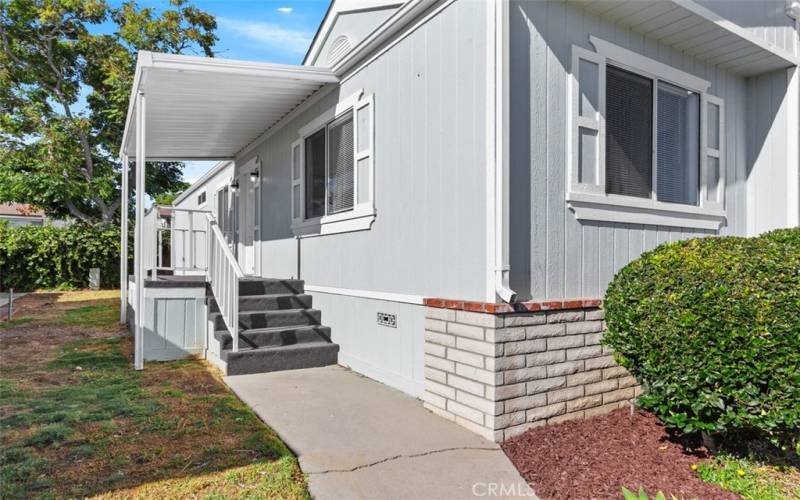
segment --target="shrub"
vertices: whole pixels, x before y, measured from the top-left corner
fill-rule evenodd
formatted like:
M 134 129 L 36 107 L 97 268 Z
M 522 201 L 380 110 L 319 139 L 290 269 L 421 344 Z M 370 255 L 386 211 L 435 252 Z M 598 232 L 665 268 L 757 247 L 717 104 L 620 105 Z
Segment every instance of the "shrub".
M 605 302 L 607 326 L 604 342 L 615 350 L 615 358 L 646 387 L 639 404 L 655 413 L 669 427 L 685 432 L 703 431 L 712 434 L 743 430 L 764 433 L 785 443 L 796 441 L 800 425 L 800 259 L 800 230 L 773 232 L 761 238 L 720 237 L 689 240 L 665 245 L 644 254 L 621 270 L 609 286 Z
M 49 225 L 12 227 L 6 224 L 0 224 L 0 284 L 4 289 L 11 288 L 18 290 L 84 288 L 88 286 L 89 269 L 96 267 L 101 269 L 101 285 L 105 287 L 115 286 L 119 279 L 119 230 L 115 228 L 100 228 L 83 225 L 73 225 L 61 228 Z
M 800 248 L 800 228 L 792 228 L 790 229 L 778 229 L 761 235 L 762 238 L 781 243 L 788 244 L 797 248 Z

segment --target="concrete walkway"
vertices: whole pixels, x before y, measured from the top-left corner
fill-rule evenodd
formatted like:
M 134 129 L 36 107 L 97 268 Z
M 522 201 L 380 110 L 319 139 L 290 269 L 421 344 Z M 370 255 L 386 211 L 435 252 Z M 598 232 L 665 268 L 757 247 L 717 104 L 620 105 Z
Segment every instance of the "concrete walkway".
M 498 446 L 424 409 L 419 401 L 386 386 L 338 366 L 330 367 L 225 377 L 224 382 L 270 426 L 298 456 L 301 468 L 308 476 L 310 494 L 317 499 L 438 499 L 536 497 Z

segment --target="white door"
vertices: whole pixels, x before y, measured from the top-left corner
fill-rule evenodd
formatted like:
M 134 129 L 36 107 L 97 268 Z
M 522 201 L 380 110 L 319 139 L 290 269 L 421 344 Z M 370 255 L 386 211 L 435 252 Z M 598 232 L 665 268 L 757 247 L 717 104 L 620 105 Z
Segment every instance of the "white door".
M 239 247 L 240 265 L 244 273 L 248 275 L 256 275 L 256 256 L 255 245 L 257 228 L 258 194 L 257 186 L 261 177 L 256 177 L 254 182 L 251 178 L 251 173 L 259 171 L 255 162 L 250 162 L 240 170 L 238 179 L 241 192 L 239 199 Z

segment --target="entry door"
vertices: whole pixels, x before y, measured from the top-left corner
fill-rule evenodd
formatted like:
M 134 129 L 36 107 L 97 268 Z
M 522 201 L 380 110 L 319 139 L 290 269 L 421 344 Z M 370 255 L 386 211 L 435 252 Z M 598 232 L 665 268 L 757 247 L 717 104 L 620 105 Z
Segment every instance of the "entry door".
M 256 220 L 256 201 L 255 184 L 251 179 L 251 172 L 256 168 L 253 164 L 249 164 L 240 170 L 239 181 L 241 194 L 239 198 L 239 219 L 237 239 L 240 251 L 239 255 L 240 265 L 244 273 L 248 275 L 256 275 L 256 260 L 254 242 L 255 242 Z

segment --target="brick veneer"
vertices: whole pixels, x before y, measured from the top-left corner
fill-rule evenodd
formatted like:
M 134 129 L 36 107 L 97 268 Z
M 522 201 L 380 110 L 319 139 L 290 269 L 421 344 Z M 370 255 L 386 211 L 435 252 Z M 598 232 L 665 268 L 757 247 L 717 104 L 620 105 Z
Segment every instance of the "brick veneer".
M 615 363 L 608 349 L 599 345 L 605 322 L 598 301 L 578 300 L 528 304 L 518 312 L 472 312 L 478 303 L 427 299 L 425 333 L 425 390 L 423 400 L 426 408 L 496 442 L 505 440 L 531 427 L 573 419 L 580 419 L 607 412 L 626 405 L 641 392 L 634 378 Z

